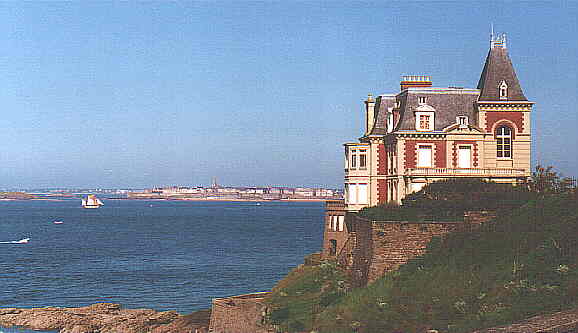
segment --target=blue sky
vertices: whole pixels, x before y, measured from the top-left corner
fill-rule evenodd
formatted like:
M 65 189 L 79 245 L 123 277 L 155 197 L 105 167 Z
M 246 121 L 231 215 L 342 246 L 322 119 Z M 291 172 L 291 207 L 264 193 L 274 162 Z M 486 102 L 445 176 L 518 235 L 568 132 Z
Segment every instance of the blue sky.
M 0 2 L 0 97 L 2 112 L 0 119 L 0 188 L 62 187 L 149 187 L 157 185 L 208 185 L 214 175 L 225 185 L 278 185 L 341 186 L 343 175 L 342 143 L 356 139 L 363 133 L 363 97 L 398 91 L 401 74 L 429 74 L 437 86 L 476 87 L 489 46 L 489 28 L 492 21 L 497 32 L 507 32 L 509 52 L 526 96 L 536 103 L 533 113 L 533 161 L 554 166 L 566 176 L 578 176 L 578 130 L 578 2 L 352 2 L 348 1 L 308 2 L 77 2 Z

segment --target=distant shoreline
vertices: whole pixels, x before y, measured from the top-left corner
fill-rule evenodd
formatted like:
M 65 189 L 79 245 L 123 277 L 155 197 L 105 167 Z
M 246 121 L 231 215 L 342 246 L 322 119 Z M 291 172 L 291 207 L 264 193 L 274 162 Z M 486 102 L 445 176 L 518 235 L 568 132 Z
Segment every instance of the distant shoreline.
M 173 201 L 209 201 L 232 202 L 323 202 L 329 200 L 340 200 L 340 198 L 324 198 L 306 199 L 302 198 L 282 199 L 254 199 L 232 198 L 110 198 L 104 200 L 134 200 Z
M 124 200 L 147 201 L 207 201 L 230 202 L 324 202 L 330 200 L 343 200 L 340 198 L 316 198 L 312 199 L 298 198 L 276 199 L 254 199 L 232 198 L 103 198 L 103 200 Z M 51 201 L 56 202 L 74 200 L 77 198 L 56 199 L 52 198 L 0 198 L 0 202 L 3 201 Z

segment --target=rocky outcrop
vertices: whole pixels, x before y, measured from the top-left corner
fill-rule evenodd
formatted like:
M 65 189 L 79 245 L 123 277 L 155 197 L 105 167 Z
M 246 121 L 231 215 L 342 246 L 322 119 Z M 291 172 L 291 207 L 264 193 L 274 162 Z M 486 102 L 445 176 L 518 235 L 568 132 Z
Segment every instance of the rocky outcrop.
M 186 315 L 181 315 L 174 311 L 159 312 L 148 309 L 122 309 L 119 304 L 107 303 L 98 303 L 90 306 L 77 308 L 62 308 L 50 307 L 26 309 L 8 308 L 0 309 L 0 326 L 10 327 L 17 326 L 37 330 L 53 330 L 62 333 L 177 333 L 204 333 L 208 326 L 210 311 L 201 311 Z

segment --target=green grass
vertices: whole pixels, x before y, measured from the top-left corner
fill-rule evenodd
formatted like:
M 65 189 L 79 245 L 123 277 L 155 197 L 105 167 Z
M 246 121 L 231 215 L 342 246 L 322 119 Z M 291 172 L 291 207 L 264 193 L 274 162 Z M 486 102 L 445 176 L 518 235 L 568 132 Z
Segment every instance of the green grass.
M 422 332 L 426 329 L 433 328 L 445 332 L 467 332 L 476 329 L 509 323 L 537 314 L 557 311 L 578 305 L 578 204 L 575 194 L 536 200 L 513 212 L 485 225 L 476 232 L 451 234 L 444 240 L 437 239 L 431 243 L 425 255 L 415 259 L 403 266 L 396 272 L 390 273 L 366 288 L 351 292 L 339 302 L 329 307 L 319 315 L 314 325 L 322 332 L 352 332 L 354 327 L 360 332 Z
M 276 287 L 270 301 L 272 309 L 271 322 L 279 325 L 280 330 L 291 332 L 316 330 L 321 333 L 423 332 L 430 328 L 445 332 L 470 332 L 476 329 L 512 323 L 538 314 L 554 312 L 578 306 L 578 201 L 575 193 L 532 200 L 526 205 L 507 214 L 502 212 L 496 220 L 486 223 L 474 232 L 456 232 L 442 238 L 434 238 L 424 255 L 411 261 L 366 287 L 347 292 L 345 276 L 334 264 L 327 263 L 313 267 L 302 267 L 294 271 Z
M 300 331 L 313 325 L 313 320 L 318 313 L 341 298 L 347 291 L 349 284 L 345 275 L 334 262 L 324 262 L 315 266 L 300 266 L 288 274 L 273 290 L 267 301 L 271 309 L 268 322 L 277 326 L 284 331 Z

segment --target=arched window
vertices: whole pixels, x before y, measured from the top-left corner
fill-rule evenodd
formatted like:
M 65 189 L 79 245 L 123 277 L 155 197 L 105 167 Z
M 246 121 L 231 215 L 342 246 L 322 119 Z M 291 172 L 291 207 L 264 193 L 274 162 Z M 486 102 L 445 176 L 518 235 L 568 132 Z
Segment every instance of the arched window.
M 508 87 L 505 81 L 502 81 L 499 87 L 500 99 L 507 99 L 508 95 Z
M 512 158 L 512 129 L 509 127 L 504 125 L 497 128 L 496 134 L 497 148 L 497 158 Z

